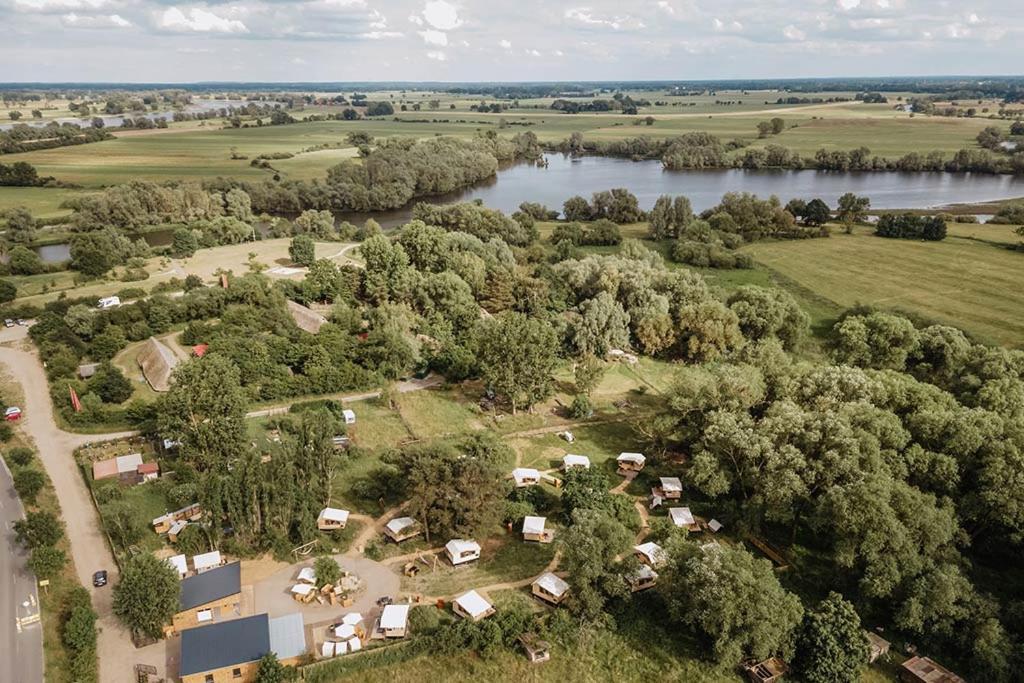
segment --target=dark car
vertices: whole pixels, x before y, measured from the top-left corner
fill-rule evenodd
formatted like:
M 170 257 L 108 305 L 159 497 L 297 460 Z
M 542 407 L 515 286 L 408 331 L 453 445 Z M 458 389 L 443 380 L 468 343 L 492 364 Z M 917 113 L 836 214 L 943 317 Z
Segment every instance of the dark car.
M 93 574 L 93 587 L 102 587 L 106 585 L 108 581 L 108 574 L 106 570 L 99 570 Z

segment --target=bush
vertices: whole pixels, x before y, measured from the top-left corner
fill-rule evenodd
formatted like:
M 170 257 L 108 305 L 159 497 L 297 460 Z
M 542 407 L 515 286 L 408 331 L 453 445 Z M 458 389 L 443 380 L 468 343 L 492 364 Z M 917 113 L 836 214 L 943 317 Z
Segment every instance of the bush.
M 591 417 L 594 411 L 590 400 L 585 394 L 580 394 L 574 397 L 570 410 L 570 415 L 575 419 L 585 419 Z
M 13 480 L 15 489 L 23 502 L 34 503 L 38 495 L 45 484 L 45 476 L 38 470 L 31 468 L 23 468 L 14 473 Z
M 33 461 L 34 453 L 32 449 L 25 447 L 16 447 L 10 449 L 6 455 L 6 460 L 18 467 L 24 467 Z
M 15 285 L 6 280 L 0 280 L 0 303 L 6 303 L 15 299 L 17 294 L 17 289 Z

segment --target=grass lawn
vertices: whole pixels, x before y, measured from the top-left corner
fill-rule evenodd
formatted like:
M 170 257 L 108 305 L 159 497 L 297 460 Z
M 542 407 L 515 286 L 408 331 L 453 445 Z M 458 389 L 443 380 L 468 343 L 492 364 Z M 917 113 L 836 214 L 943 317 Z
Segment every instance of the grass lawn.
M 26 207 L 35 218 L 51 219 L 70 214 L 71 210 L 60 208 L 61 203 L 67 199 L 84 194 L 79 191 L 61 188 L 21 187 L 0 187 L 0 214 L 9 209 L 17 207 Z M 6 219 L 0 219 L 0 225 L 6 225 Z
M 627 422 L 612 422 L 574 428 L 569 426 L 576 440 L 571 444 L 554 433 L 522 438 L 513 439 L 508 443 L 519 453 L 521 466 L 544 470 L 561 467 L 563 456 L 569 453 L 588 456 L 593 466 L 602 468 L 610 475 L 609 482 L 613 485 L 619 481 L 614 475 L 615 469 L 614 461 L 621 452 L 634 452 L 640 449 L 632 428 Z
M 499 583 L 519 581 L 539 575 L 554 556 L 554 544 L 525 543 L 518 534 L 513 533 L 481 541 L 481 559 L 471 563 L 453 568 L 444 556 L 439 556 L 436 572 L 424 567 L 416 578 L 403 578 L 402 590 L 432 596 L 455 596 L 469 590 Z
M 356 413 L 357 421 L 355 425 L 349 427 L 349 434 L 355 444 L 361 448 L 373 450 L 397 446 L 402 443 L 414 438 L 403 422 L 399 413 L 381 404 L 376 400 L 367 400 L 355 403 L 350 406 Z
M 744 247 L 757 261 L 800 286 L 813 292 L 841 307 L 863 304 L 918 314 L 934 321 L 959 327 L 985 342 L 1020 347 L 1024 338 L 1024 319 L 1019 314 L 1024 308 L 1024 292 L 1019 283 L 1024 254 L 970 239 L 951 237 L 939 243 L 884 239 L 873 236 L 871 228 L 859 228 L 853 235 L 835 234 L 829 239 L 758 243 Z
M 400 416 L 415 438 L 420 439 L 457 435 L 479 430 L 484 428 L 480 417 L 471 410 L 458 390 L 431 389 L 422 391 L 400 394 L 397 400 Z
M 139 399 L 148 402 L 156 401 L 160 394 L 152 389 L 145 377 L 138 362 L 138 357 L 148 340 L 144 340 L 130 344 L 119 352 L 112 360 L 112 364 L 119 369 L 131 383 L 133 392 L 129 400 Z
M 124 505 L 131 509 L 143 530 L 140 540 L 135 545 L 139 550 L 151 552 L 161 549 L 165 544 L 165 537 L 153 532 L 151 525 L 152 520 L 168 512 L 170 507 L 164 492 L 163 485 L 152 482 L 131 487 L 123 486 L 116 479 L 96 482 L 90 482 L 97 500 L 106 500 L 110 502 L 98 506 L 99 515 L 103 517 L 105 507 L 109 505 Z M 115 543 L 114 550 L 122 562 L 127 558 L 127 548 L 119 547 Z M 110 489 L 120 489 L 119 493 L 110 493 Z M 112 494 L 116 498 L 109 498 Z

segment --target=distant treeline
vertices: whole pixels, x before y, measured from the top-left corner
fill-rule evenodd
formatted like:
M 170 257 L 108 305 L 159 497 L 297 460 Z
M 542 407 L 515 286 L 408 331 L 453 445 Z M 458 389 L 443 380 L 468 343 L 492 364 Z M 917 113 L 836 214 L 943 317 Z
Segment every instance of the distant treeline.
M 41 186 L 54 179 L 51 177 L 40 177 L 36 169 L 30 164 L 26 162 L 16 162 L 9 165 L 0 163 L 0 186 L 13 186 L 24 187 Z
M 890 213 L 881 216 L 876 226 L 875 234 L 881 237 L 941 241 L 946 237 L 947 231 L 946 220 L 940 216 L 922 216 L 911 213 L 904 213 L 900 214 Z
M 732 154 L 748 145 L 744 139 L 725 142 L 710 133 L 694 132 L 671 138 L 656 139 L 643 136 L 612 141 L 585 140 L 581 134 L 575 133 L 552 148 L 563 153 L 623 157 L 636 160 L 659 159 L 669 170 L 722 168 L 765 169 L 770 168 L 827 170 L 832 171 L 974 172 L 990 174 L 1024 174 L 1024 152 L 1009 154 L 986 149 L 962 149 L 950 157 L 939 151 L 924 153 L 912 152 L 896 159 L 872 155 L 868 147 L 845 150 L 819 149 L 812 158 L 780 145 L 746 149 L 742 154 Z
M 87 143 L 113 138 L 110 133 L 99 128 L 84 127 L 69 123 L 59 124 L 55 122 L 42 127 L 34 127 L 23 124 L 14 125 L 9 131 L 0 131 L 0 154 L 19 153 Z

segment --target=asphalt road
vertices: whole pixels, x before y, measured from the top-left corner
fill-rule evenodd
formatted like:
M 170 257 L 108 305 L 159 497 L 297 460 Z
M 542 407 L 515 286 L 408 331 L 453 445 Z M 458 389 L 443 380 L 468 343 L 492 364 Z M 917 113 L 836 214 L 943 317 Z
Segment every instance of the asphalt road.
M 35 578 L 26 568 L 28 553 L 16 542 L 13 527 L 14 522 L 23 518 L 23 508 L 14 488 L 10 473 L 6 466 L 0 461 L 0 521 L 2 529 L 4 551 L 0 553 L 0 610 L 3 616 L 0 624 L 0 681 L 43 683 L 43 662 L 42 629 L 39 622 L 19 624 L 19 620 L 38 614 L 39 610 Z

